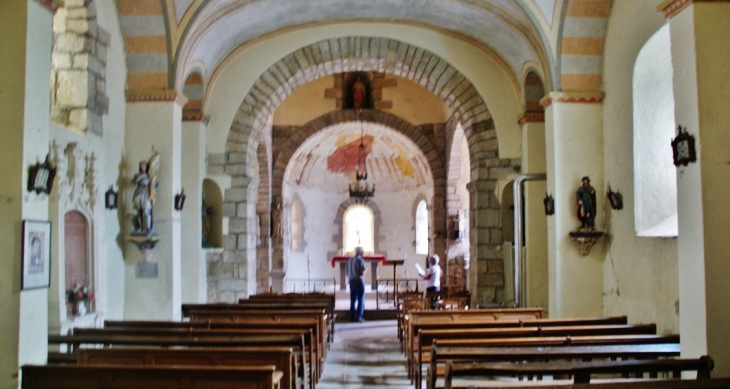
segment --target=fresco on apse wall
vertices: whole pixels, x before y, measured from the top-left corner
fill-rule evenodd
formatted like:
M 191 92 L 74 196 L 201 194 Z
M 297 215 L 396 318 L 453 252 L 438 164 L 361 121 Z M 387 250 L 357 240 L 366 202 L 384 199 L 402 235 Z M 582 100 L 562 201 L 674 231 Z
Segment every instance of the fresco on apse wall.
M 312 137 L 300 147 L 290 161 L 285 180 L 288 185 L 309 188 L 331 188 L 338 193 L 345 193 L 349 182 L 353 182 L 358 163 L 358 151 L 360 143 L 360 124 L 355 122 L 336 125 L 324 130 Z M 386 127 L 366 122 L 363 139 L 363 158 L 367 165 L 368 181 L 377 183 L 377 192 L 392 192 L 412 189 L 430 183 L 430 169 L 425 158 L 418 148 L 406 137 Z

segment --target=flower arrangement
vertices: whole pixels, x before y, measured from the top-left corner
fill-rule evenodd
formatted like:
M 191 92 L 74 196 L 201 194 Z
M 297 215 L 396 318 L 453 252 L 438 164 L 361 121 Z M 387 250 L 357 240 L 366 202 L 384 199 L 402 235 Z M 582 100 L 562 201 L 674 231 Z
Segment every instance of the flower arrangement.
M 94 293 L 88 286 L 82 285 L 77 283 L 72 289 L 68 291 L 68 296 L 67 296 L 69 303 L 74 304 L 81 301 L 86 302 L 94 300 Z

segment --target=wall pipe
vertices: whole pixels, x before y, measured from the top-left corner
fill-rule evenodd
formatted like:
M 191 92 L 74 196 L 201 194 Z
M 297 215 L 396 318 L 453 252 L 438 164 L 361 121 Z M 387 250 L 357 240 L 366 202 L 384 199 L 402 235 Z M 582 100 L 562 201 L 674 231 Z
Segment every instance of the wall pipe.
M 522 209 L 523 183 L 527 181 L 543 181 L 547 179 L 547 174 L 524 174 L 517 177 L 513 183 L 514 211 L 514 261 L 513 265 L 514 273 L 514 301 L 517 308 L 522 307 L 521 292 L 522 271 L 521 266 L 523 226 L 522 219 Z

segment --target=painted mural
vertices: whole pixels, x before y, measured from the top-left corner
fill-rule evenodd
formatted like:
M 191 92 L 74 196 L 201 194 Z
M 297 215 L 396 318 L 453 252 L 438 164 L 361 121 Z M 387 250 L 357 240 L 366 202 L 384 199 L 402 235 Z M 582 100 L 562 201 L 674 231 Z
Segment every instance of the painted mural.
M 303 144 L 290 161 L 284 181 L 289 185 L 310 188 L 329 188 L 338 193 L 346 193 L 349 183 L 353 181 L 358 165 L 359 146 L 361 141 L 361 122 L 349 122 L 330 127 L 322 131 Z M 431 174 L 427 161 L 415 144 L 399 133 L 381 125 L 366 123 L 362 129 L 362 157 L 367 168 L 369 182 L 376 182 L 378 192 L 393 192 L 413 189 L 431 183 Z M 361 172 L 365 166 L 360 166 Z

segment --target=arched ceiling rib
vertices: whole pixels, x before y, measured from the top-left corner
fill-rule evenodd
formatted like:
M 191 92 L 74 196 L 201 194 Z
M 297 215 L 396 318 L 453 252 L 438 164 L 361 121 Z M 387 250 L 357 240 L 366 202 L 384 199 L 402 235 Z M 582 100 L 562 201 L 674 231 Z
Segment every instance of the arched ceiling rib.
M 452 0 L 427 1 L 421 0 L 370 0 L 366 2 L 352 2 L 344 0 L 262 0 L 234 1 L 208 0 L 198 11 L 179 47 L 176 63 L 179 78 L 184 76 L 186 64 L 201 63 L 208 74 L 212 74 L 215 68 L 237 47 L 270 34 L 292 28 L 310 25 L 362 20 L 423 25 L 433 29 L 464 37 L 493 51 L 508 65 L 515 76 L 519 75 L 524 63 L 530 61 L 549 67 L 547 56 L 538 32 L 524 9 L 513 0 L 494 0 L 486 1 Z

